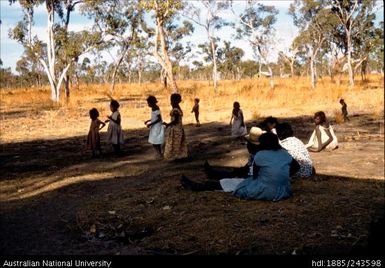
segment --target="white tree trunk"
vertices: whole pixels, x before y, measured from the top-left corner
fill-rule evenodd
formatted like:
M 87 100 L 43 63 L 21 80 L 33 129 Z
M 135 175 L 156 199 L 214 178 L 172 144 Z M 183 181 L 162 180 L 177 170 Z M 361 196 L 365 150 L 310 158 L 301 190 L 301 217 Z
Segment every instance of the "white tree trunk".
M 60 98 L 60 90 L 61 84 L 64 79 L 64 78 L 66 75 L 68 70 L 71 65 L 71 63 L 69 63 L 63 70 L 59 79 L 58 82 L 56 89 L 57 89 L 57 98 L 56 102 L 59 102 Z
M 213 38 L 210 37 L 211 49 L 212 56 L 213 60 L 213 76 L 214 92 L 217 93 L 217 89 L 218 85 L 217 80 L 217 62 L 216 53 L 215 44 Z
M 128 83 L 131 84 L 132 72 L 131 68 L 130 66 L 128 73 Z
M 112 80 L 110 88 L 110 94 L 113 94 L 115 86 L 116 80 L 116 75 L 120 65 L 121 65 L 123 59 L 125 55 L 128 50 L 128 46 L 123 52 L 116 63 L 115 64 L 114 70 L 112 76 Z
M 260 48 L 258 46 L 258 51 L 259 55 L 263 62 L 267 67 L 270 75 L 270 86 L 273 90 L 274 86 L 274 82 L 273 73 L 269 63 L 268 64 L 267 59 L 263 54 Z
M 314 60 L 313 56 L 311 56 L 310 59 L 310 70 L 311 76 L 310 74 L 311 78 L 311 85 L 313 89 L 316 87 L 317 80 L 316 77 L 316 72 Z
M 144 60 L 141 54 L 139 54 L 138 59 L 138 63 L 137 67 L 138 71 L 138 82 L 140 86 L 142 82 L 142 74 L 143 64 L 143 60 Z
M 270 64 L 267 64 L 268 69 L 270 74 L 270 85 L 271 89 L 274 89 L 275 84 L 274 83 L 274 79 L 272 70 L 270 66 Z
M 138 72 L 138 82 L 140 86 L 142 82 L 142 71 L 139 67 Z
M 351 57 L 352 51 L 352 44 L 351 35 L 350 31 L 346 30 L 347 38 L 347 44 L 348 48 L 347 55 L 347 63 L 349 79 L 349 86 L 354 86 L 354 74 L 352 66 L 352 61 Z
M 64 84 L 65 94 L 66 98 L 69 98 L 70 94 L 70 87 L 69 82 L 70 84 L 70 78 L 68 74 L 66 76 L 65 74 L 64 80 Z
M 54 10 L 53 3 L 46 2 L 48 3 L 46 5 L 48 14 L 47 19 L 48 19 L 47 24 L 47 38 L 48 36 L 47 45 L 47 52 L 48 64 L 46 72 L 48 71 L 47 75 L 48 75 L 51 87 L 51 99 L 56 102 L 60 101 L 59 100 L 60 96 L 59 97 L 60 92 L 59 88 L 57 86 L 55 72 L 55 52 L 53 27 L 54 21 Z
M 166 72 L 167 78 L 168 79 L 170 84 L 171 84 L 172 93 L 178 93 L 178 88 L 175 80 L 174 77 L 172 69 L 172 64 L 169 58 L 167 48 L 163 26 L 163 23 L 158 17 L 156 23 L 155 45 L 155 46 L 153 54 L 158 61 Z M 160 48 L 162 53 L 162 57 L 159 53 L 158 50 L 158 40 L 160 41 L 161 46 Z

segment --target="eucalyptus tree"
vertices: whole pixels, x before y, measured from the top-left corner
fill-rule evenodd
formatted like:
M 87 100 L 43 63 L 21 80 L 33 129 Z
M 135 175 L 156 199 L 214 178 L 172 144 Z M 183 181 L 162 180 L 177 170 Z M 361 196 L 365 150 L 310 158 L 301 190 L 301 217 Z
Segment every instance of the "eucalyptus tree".
M 19 21 L 10 33 L 10 37 L 23 45 L 26 50 L 31 50 L 43 66 L 51 87 L 51 99 L 57 103 L 60 99 L 60 87 L 72 63 L 76 61 L 80 55 L 86 52 L 99 40 L 99 36 L 86 31 L 79 32 L 75 33 L 68 30 L 71 14 L 75 9 L 76 5 L 83 3 L 83 0 L 13 0 L 9 0 L 11 4 L 18 2 L 23 10 L 24 15 L 22 21 Z M 44 4 L 47 15 L 47 39 L 45 43 L 39 39 L 37 35 L 33 36 L 32 31 L 34 23 L 33 19 L 34 15 L 34 8 Z M 55 15 L 60 19 L 55 22 Z M 36 49 L 36 46 L 40 46 L 40 49 Z M 69 95 L 69 90 L 66 94 Z
M 220 48 L 220 62 L 219 69 L 224 72 L 224 77 L 229 78 L 231 74 L 231 79 L 235 79 L 239 80 L 240 78 L 240 73 L 241 71 L 240 66 L 241 60 L 245 53 L 244 52 L 241 48 L 232 46 L 230 41 L 224 41 L 224 45 L 223 48 Z
M 77 64 L 80 58 L 80 56 L 84 54 L 89 51 L 100 43 L 102 39 L 99 33 L 93 33 L 85 30 L 80 32 L 70 32 L 58 34 L 57 43 L 57 47 L 56 51 L 58 56 L 57 59 L 57 66 L 60 68 L 65 68 L 66 72 L 63 78 L 66 98 L 70 96 L 70 89 L 69 85 L 70 79 L 70 74 L 74 75 L 76 70 Z
M 174 68 L 176 68 L 177 69 L 178 79 L 184 76 L 181 75 L 182 62 L 188 62 L 191 57 L 191 53 L 194 46 L 191 42 L 187 42 L 186 45 L 181 44 L 183 43 L 177 42 L 173 47 L 170 54 L 175 62 L 176 63 Z
M 218 82 L 218 75 L 217 71 L 218 67 L 217 58 L 216 54 L 217 48 L 216 44 L 219 39 L 218 39 L 216 31 L 229 24 L 221 17 L 221 12 L 229 8 L 231 2 L 227 1 L 205 0 L 201 0 L 189 4 L 185 10 L 184 15 L 199 26 L 205 29 L 210 46 L 210 51 L 213 67 L 213 77 L 214 91 L 217 92 Z M 204 13 L 197 5 L 198 3 L 202 5 Z
M 145 38 L 137 38 L 137 41 L 133 43 L 131 47 L 123 60 L 122 65 L 119 76 L 126 78 L 128 78 L 128 83 L 132 83 L 133 77 L 137 77 L 137 81 L 140 85 L 142 82 L 142 75 L 146 65 L 149 64 L 150 48 L 150 42 Z
M 41 42 L 36 42 L 34 47 L 31 49 L 25 49 L 23 54 L 20 59 L 16 63 L 16 70 L 19 74 L 21 78 L 26 78 L 27 83 L 31 84 L 35 83 L 37 86 L 41 86 L 43 81 L 42 77 L 44 76 L 44 69 L 38 58 L 36 56 L 37 53 L 44 54 L 43 45 Z
M 142 82 L 143 78 L 143 73 L 147 64 L 149 63 L 148 57 L 151 55 L 151 50 L 153 45 L 146 36 L 138 36 L 133 44 L 131 49 L 125 59 L 125 63 L 130 74 L 129 81 L 131 81 L 131 73 L 136 72 L 138 77 L 139 86 Z
M 254 77 L 258 74 L 259 66 L 259 64 L 254 60 L 248 60 L 244 61 L 241 61 L 239 65 L 240 65 L 240 69 L 243 76 L 250 79 Z
M 207 68 L 208 66 L 211 70 L 211 74 L 212 73 L 213 67 L 214 62 L 213 58 L 215 57 L 218 61 L 221 57 L 221 53 L 223 53 L 218 49 L 215 50 L 215 54 L 213 56 L 212 51 L 212 47 L 211 42 L 206 42 L 196 45 L 199 50 L 198 49 L 197 54 L 203 56 L 204 63 L 205 62 L 209 64 L 204 67 L 205 74 L 207 72 Z M 216 49 L 219 45 L 218 44 L 220 39 L 216 37 L 214 41 Z M 216 75 L 217 79 L 219 75 L 218 70 Z M 211 81 L 210 76 L 213 76 L 212 75 L 208 76 L 208 80 Z M 214 79 L 213 82 L 215 81 Z M 215 86 L 214 89 L 215 91 Z
M 298 42 L 294 42 L 294 39 L 290 47 L 287 51 L 281 51 L 278 53 L 280 58 L 284 61 L 289 64 L 290 67 L 291 77 L 295 77 L 294 66 L 297 60 L 297 55 L 299 51 L 299 46 Z
M 349 76 L 349 85 L 354 86 L 354 68 L 357 68 L 367 59 L 369 51 L 374 48 L 370 45 L 374 30 L 374 25 L 376 2 L 375 0 L 331 0 L 332 13 L 335 14 L 339 21 L 337 31 L 341 29 L 340 36 L 342 39 L 341 45 L 343 46 L 347 61 L 346 66 Z
M 173 73 L 173 68 L 169 53 L 170 53 L 169 48 L 167 42 L 167 35 L 171 34 L 167 32 L 166 27 L 171 23 L 177 18 L 178 12 L 184 8 L 184 4 L 179 0 L 140 0 L 140 7 L 147 11 L 151 13 L 155 23 L 155 28 L 153 32 L 151 28 L 146 29 L 150 36 L 154 35 L 154 47 L 152 53 L 162 67 L 163 70 L 165 70 L 167 78 L 171 85 L 171 89 L 173 93 L 179 92 Z
M 383 75 L 384 71 L 384 23 L 382 20 L 379 25 L 379 27 L 376 27 L 373 42 L 374 47 L 369 56 L 370 61 L 369 62 L 369 63 L 375 71 L 380 71 Z
M 270 79 L 270 84 L 271 88 L 274 88 L 273 72 L 268 60 L 269 54 L 271 53 L 274 35 L 274 25 L 277 20 L 278 11 L 275 7 L 263 5 L 257 1 L 247 1 L 243 12 L 238 16 L 232 7 L 233 14 L 237 17 L 237 24 L 235 24 L 236 32 L 236 39 L 242 39 L 246 37 L 253 50 L 255 56 L 268 68 Z M 260 68 L 263 65 L 259 64 Z
M 18 73 L 19 75 L 26 83 L 30 85 L 34 84 L 39 87 L 40 86 L 42 81 L 40 72 L 36 69 L 36 66 L 33 61 L 32 63 L 29 58 L 24 55 L 16 62 L 16 67 L 15 69 Z
M 96 57 L 94 60 L 94 64 L 89 68 L 88 72 L 94 74 L 93 81 L 91 82 L 95 82 L 96 81 L 95 78 L 97 78 L 98 82 L 101 83 L 108 84 L 108 62 L 100 57 Z
M 204 66 L 203 62 L 197 60 L 193 60 L 192 64 L 193 66 L 191 74 L 192 79 L 203 80 L 210 80 L 209 76 L 206 75 L 205 70 L 206 66 Z M 211 74 L 211 69 L 210 72 Z
M 300 44 L 300 49 L 306 54 L 309 61 L 310 74 L 311 78 L 311 84 L 312 88 L 316 88 L 317 78 L 316 60 L 320 50 L 324 43 L 328 38 L 329 34 L 334 30 L 335 26 L 334 18 L 326 0 L 295 0 L 295 2 L 290 5 L 289 13 L 293 18 L 294 25 L 298 27 L 300 32 L 295 41 L 296 43 Z
M 182 61 L 186 62 L 190 58 L 189 54 L 191 53 L 193 45 L 188 41 L 185 45 L 181 42 L 183 38 L 190 35 L 194 30 L 193 25 L 189 21 L 185 20 L 180 24 L 176 24 L 178 23 L 170 21 L 166 24 L 165 30 L 166 34 L 166 42 L 168 49 L 171 62 L 176 62 L 173 65 L 173 69 L 177 71 L 179 78 L 180 74 L 179 73 L 181 69 Z
M 117 74 L 122 63 L 127 57 L 130 51 L 138 41 L 142 32 L 140 25 L 144 22 L 143 13 L 139 7 L 139 1 L 123 0 L 97 0 L 93 1 L 87 1 L 85 5 L 84 4 L 81 11 L 94 21 L 93 29 L 101 34 L 104 38 L 105 42 L 96 49 L 100 51 L 106 50 L 113 60 L 113 64 L 111 65 L 110 84 L 110 93 L 113 94 L 115 86 Z
M 12 72 L 10 67 L 6 68 L 2 68 L 2 62 L 0 58 L 0 88 L 2 89 L 12 87 L 16 87 L 17 85 L 17 78 Z

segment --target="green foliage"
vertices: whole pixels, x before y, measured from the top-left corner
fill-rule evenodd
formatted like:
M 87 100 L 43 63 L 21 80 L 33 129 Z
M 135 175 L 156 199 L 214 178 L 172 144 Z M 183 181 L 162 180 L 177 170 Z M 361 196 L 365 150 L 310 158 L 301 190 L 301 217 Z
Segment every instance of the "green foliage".
M 200 50 L 198 53 L 204 56 L 205 63 L 206 62 L 211 62 L 213 61 L 213 57 L 212 53 L 211 44 L 208 42 L 204 42 L 206 43 L 199 44 L 198 47 Z M 219 38 L 215 38 L 214 40 L 214 44 L 216 48 L 218 46 Z M 220 51 L 216 50 L 216 58 L 219 58 L 220 56 Z
M 20 21 L 19 21 L 14 28 L 9 31 L 9 37 L 14 40 L 22 44 L 26 42 L 27 30 L 27 26 L 24 22 Z
M 5 88 L 13 87 L 16 83 L 16 78 L 12 73 L 11 68 L 0 68 L 0 87 L 2 91 Z
M 182 1 L 178 0 L 140 0 L 139 2 L 139 6 L 145 10 L 148 11 L 153 11 L 155 14 L 155 18 L 161 21 L 162 24 L 173 19 L 174 16 L 178 14 L 176 13 L 184 8 L 184 4 Z
M 244 12 L 240 14 L 241 19 L 245 22 L 238 25 L 236 29 L 237 33 L 237 38 L 240 39 L 245 35 L 252 38 L 254 33 L 258 33 L 258 38 L 262 38 L 263 36 L 270 35 L 273 29 L 274 24 L 275 24 L 277 19 L 278 11 L 275 7 L 271 6 L 267 6 L 260 4 L 255 5 L 250 5 L 246 8 Z
M 240 48 L 231 46 L 231 42 L 224 41 L 224 47 L 220 49 L 219 50 L 219 71 L 223 72 L 225 77 L 231 79 L 235 79 L 236 75 L 236 73 L 240 71 L 239 67 L 241 60 L 241 59 L 244 55 L 244 51 Z

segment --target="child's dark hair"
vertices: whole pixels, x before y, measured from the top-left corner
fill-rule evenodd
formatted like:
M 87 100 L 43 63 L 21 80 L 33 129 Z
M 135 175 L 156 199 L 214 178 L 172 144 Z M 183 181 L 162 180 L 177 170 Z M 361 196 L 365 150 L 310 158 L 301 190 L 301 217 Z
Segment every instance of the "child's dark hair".
M 195 98 L 194 101 L 198 103 L 200 102 L 200 99 L 199 98 Z
M 339 101 L 341 104 L 344 103 L 344 99 L 340 99 L 340 101 Z
M 150 95 L 149 97 L 148 95 L 147 102 L 151 104 L 156 104 L 158 102 L 155 96 Z
M 237 101 L 236 100 L 233 104 L 233 107 L 236 107 L 234 106 L 240 107 L 240 103 Z
M 93 120 L 97 119 L 99 117 L 99 113 L 97 109 L 96 108 L 92 108 L 89 112 L 90 118 Z
M 171 102 L 178 104 L 182 101 L 181 95 L 177 93 L 173 93 L 170 98 Z
M 294 135 L 291 125 L 288 123 L 284 122 L 284 123 L 277 124 L 276 129 L 277 134 L 280 140 L 283 140 Z
M 268 117 L 264 120 L 265 125 L 266 124 L 269 124 L 267 123 L 274 124 L 278 124 L 278 119 L 275 117 L 270 116 Z
M 115 100 L 111 100 L 110 105 L 111 106 L 117 109 L 121 106 L 120 105 L 119 102 Z
M 263 130 L 268 131 L 266 132 L 271 132 L 271 130 L 269 126 L 267 125 L 270 124 L 275 124 L 276 127 L 278 124 L 278 119 L 274 117 L 270 116 L 268 117 L 264 120 L 265 121 L 260 122 L 257 126 Z
M 323 111 L 319 111 L 314 114 L 314 118 L 319 117 L 320 119 L 320 124 L 322 124 L 326 122 L 326 116 L 324 112 Z
M 272 133 L 268 132 L 263 134 L 259 137 L 260 147 L 261 150 L 273 150 L 275 151 L 283 148 L 281 146 L 279 143 L 278 136 Z

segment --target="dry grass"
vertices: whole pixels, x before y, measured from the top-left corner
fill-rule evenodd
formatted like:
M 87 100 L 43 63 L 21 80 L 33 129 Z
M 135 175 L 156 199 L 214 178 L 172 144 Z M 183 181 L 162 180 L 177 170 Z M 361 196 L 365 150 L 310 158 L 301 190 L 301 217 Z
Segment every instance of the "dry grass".
M 367 82 L 357 81 L 354 88 L 347 88 L 347 76 L 342 81 L 341 86 L 337 86 L 327 77 L 320 79 L 315 90 L 310 88 L 308 78 L 300 77 L 282 79 L 278 78 L 274 81 L 276 85 L 274 90 L 270 89 L 268 78 L 263 78 L 251 80 L 231 81 L 220 81 L 217 94 L 213 89 L 212 83 L 205 81 L 177 81 L 183 99 L 181 106 L 185 114 L 184 119 L 184 124 L 195 123 L 194 115 L 190 113 L 195 96 L 200 98 L 201 124 L 215 121 L 227 123 L 230 119 L 233 102 L 239 100 L 246 120 L 254 120 L 271 115 L 278 117 L 288 117 L 302 115 L 310 115 L 319 110 L 323 110 L 329 117 L 335 117 L 338 121 L 340 108 L 339 99 L 344 98 L 348 105 L 348 110 L 350 115 L 367 112 L 382 115 L 384 111 L 384 88 L 383 75 L 369 75 Z M 157 96 L 164 120 L 169 121 L 168 113 L 170 109 L 169 100 L 170 91 L 162 87 L 160 83 L 146 83 L 142 84 L 118 84 L 114 92 L 110 95 L 108 85 L 81 85 L 79 89 L 73 89 L 69 101 L 62 96 L 62 101 L 57 105 L 50 100 L 50 87 L 40 88 L 28 88 L 5 90 L 1 91 L 1 141 L 33 139 L 39 137 L 45 138 L 83 134 L 88 130 L 89 121 L 88 110 L 94 107 L 98 109 L 103 121 L 109 113 L 109 101 L 111 97 L 119 100 L 121 104 L 122 124 L 125 129 L 139 128 L 144 126 L 143 121 L 149 118 L 150 111 L 146 103 L 147 96 L 151 94 Z M 18 118 L 18 123 L 15 123 L 14 117 Z
M 127 254 L 125 249 L 133 246 L 148 250 L 147 254 L 279 254 L 340 255 L 351 251 L 356 246 L 366 246 L 369 223 L 383 213 L 384 203 L 383 76 L 370 76 L 367 83 L 357 82 L 356 88 L 338 87 L 327 78 L 320 80 L 316 90 L 310 89 L 306 78 L 277 79 L 275 90 L 270 90 L 267 80 L 221 81 L 216 95 L 208 82 L 190 81 L 177 81 L 183 98 L 184 124 L 192 123 L 195 117 L 190 113 L 195 96 L 201 99 L 201 123 L 215 122 L 196 128 L 190 125 L 185 128 L 191 155 L 190 161 L 180 163 L 152 160 L 154 151 L 147 139 L 148 131 L 142 122 L 149 118 L 150 112 L 145 100 L 149 93 L 157 96 L 165 120 L 169 120 L 169 91 L 156 84 L 118 84 L 112 97 L 120 101 L 123 126 L 127 143 L 123 147 L 125 154 L 120 158 L 112 157 L 112 149 L 102 133 L 104 157 L 95 160 L 80 152 L 90 124 L 88 110 L 96 106 L 103 120 L 109 113 L 108 85 L 81 86 L 79 90 L 73 89 L 70 100 L 55 104 L 51 103 L 49 88 L 1 90 L 1 132 L 2 153 L 0 159 L 4 171 L 0 184 L 1 217 L 3 230 L 0 237 L 0 251 L 12 255 L 36 255 Z M 341 148 L 332 152 L 310 153 L 318 173 L 314 179 L 293 181 L 293 198 L 280 202 L 253 202 L 237 199 L 229 194 L 204 192 L 192 193 L 181 189 L 179 179 L 182 173 L 201 182 L 206 177 L 201 166 L 205 159 L 216 165 L 239 166 L 247 162 L 248 155 L 243 145 L 232 140 L 223 124 L 229 122 L 233 101 L 240 101 L 247 120 L 259 119 L 269 115 L 286 117 L 312 114 L 319 109 L 339 121 L 341 96 L 346 100 L 350 114 L 369 113 L 355 117 L 348 123 L 335 126 Z M 308 138 L 313 124 L 301 118 L 287 118 L 302 141 Z
M 344 118 L 341 112 L 342 111 L 336 110 L 335 109 L 334 114 L 335 122 L 338 124 L 342 124 L 344 122 Z

